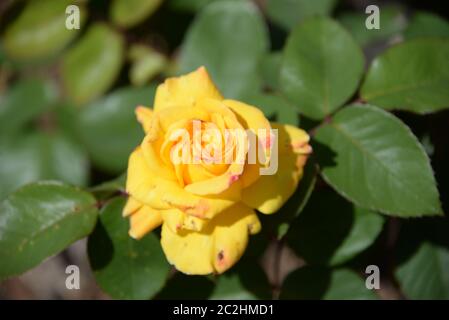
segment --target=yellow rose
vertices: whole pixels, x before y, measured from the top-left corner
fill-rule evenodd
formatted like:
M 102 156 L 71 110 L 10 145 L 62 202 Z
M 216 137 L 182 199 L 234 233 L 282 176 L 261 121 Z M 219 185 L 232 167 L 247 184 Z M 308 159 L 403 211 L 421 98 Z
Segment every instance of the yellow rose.
M 139 106 L 136 110 L 137 119 L 143 126 L 146 136 L 129 158 L 126 190 L 130 196 L 122 214 L 130 219 L 130 236 L 137 240 L 162 224 L 161 244 L 168 261 L 183 273 L 202 275 L 212 273 L 221 273 L 233 266 L 243 254 L 248 242 L 249 235 L 259 232 L 261 226 L 255 210 L 267 214 L 275 213 L 294 192 L 302 176 L 304 164 L 311 150 L 307 133 L 300 129 L 287 125 L 270 123 L 259 109 L 241 102 L 224 99 L 210 78 L 205 68 L 201 67 L 196 71 L 181 77 L 168 79 L 157 88 L 153 109 Z M 227 133 L 231 131 L 254 132 L 263 156 L 256 161 L 249 161 L 249 152 L 254 150 L 250 145 L 247 132 L 240 137 Z M 278 160 L 276 174 L 261 175 L 261 169 L 268 168 L 274 160 Z M 185 160 L 183 151 L 188 151 L 188 161 L 174 161 L 172 156 L 182 154 L 181 160 Z M 277 129 L 277 150 L 271 148 L 275 143 L 270 129 Z M 199 132 L 199 140 L 194 136 Z M 212 161 L 220 156 L 220 161 Z

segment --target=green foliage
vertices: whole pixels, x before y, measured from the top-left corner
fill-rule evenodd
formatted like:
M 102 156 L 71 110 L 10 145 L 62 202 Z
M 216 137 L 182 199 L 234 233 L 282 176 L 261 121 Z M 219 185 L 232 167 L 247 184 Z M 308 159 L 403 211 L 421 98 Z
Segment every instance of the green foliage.
M 110 7 L 110 17 L 112 21 L 116 24 L 121 27 L 128 28 L 132 27 L 138 24 L 144 20 L 150 15 L 159 7 L 163 0 L 114 0 Z
M 285 95 L 298 106 L 300 112 L 309 117 L 317 120 L 322 119 L 343 105 L 354 93 L 362 76 L 363 66 L 363 53 L 347 32 L 342 27 L 332 20 L 324 18 L 313 18 L 296 27 L 289 36 L 284 52 L 284 57 L 281 69 L 280 85 Z
M 271 120 L 276 121 L 280 123 L 284 123 L 293 125 L 297 126 L 299 121 L 299 115 L 297 110 L 294 105 L 281 96 L 274 94 L 256 93 L 258 94 L 251 94 L 247 97 L 244 97 L 242 100 L 251 105 L 256 106 L 262 110 L 266 117 L 267 117 Z
M 56 132 L 54 133 L 33 133 L 27 134 L 13 138 L 7 139 L 0 143 L 0 178 L 2 182 L 0 186 L 0 199 L 2 199 L 10 192 L 27 183 L 39 180 L 54 179 L 63 181 L 75 185 L 86 186 L 88 178 L 88 160 L 84 149 L 71 138 L 61 133 Z
M 411 21 L 404 34 L 407 39 L 411 39 L 417 37 L 426 37 L 430 36 L 449 37 L 449 23 L 439 16 L 424 12 L 416 12 Z
M 301 268 L 293 272 L 285 279 L 281 294 L 281 299 L 304 299 L 308 300 L 313 299 L 336 300 L 357 300 L 361 299 L 366 300 L 377 299 L 376 293 L 366 288 L 365 284 L 362 278 L 353 271 L 346 269 L 332 269 L 321 267 L 314 267 L 310 266 Z
M 215 282 L 215 286 L 209 298 L 209 299 L 232 300 L 240 299 L 244 300 L 265 299 L 269 299 L 271 296 L 271 290 L 266 275 L 257 263 L 248 259 L 243 259 L 243 261 L 239 262 L 232 271 L 217 277 Z
M 66 16 L 65 11 L 67 6 L 73 3 L 71 0 L 42 0 L 40 1 L 29 1 L 24 9 L 19 16 L 7 29 L 3 37 L 4 47 L 7 54 L 12 60 L 25 61 L 47 58 L 61 50 L 78 34 L 78 30 L 69 30 L 65 28 Z M 82 5 L 80 10 L 81 24 L 86 20 L 86 11 Z
M 403 293 L 412 299 L 421 299 L 425 300 L 434 299 L 449 299 L 449 277 L 447 273 L 449 269 L 449 249 L 437 246 L 427 243 L 423 243 L 414 254 L 401 264 L 396 271 L 396 275 Z
M 0 251 L 2 258 L 0 262 L 0 279 L 19 274 L 37 265 L 46 258 L 59 252 L 73 242 L 86 236 L 93 230 L 97 217 L 97 212 L 95 199 L 89 193 L 66 185 L 54 182 L 41 182 L 25 186 L 13 193 L 0 204 Z
M 68 96 L 75 102 L 79 104 L 86 103 L 98 97 L 107 91 L 117 78 L 124 59 L 124 45 L 123 40 L 120 35 L 105 24 L 97 24 L 90 27 L 88 31 L 80 41 L 72 48 L 67 53 L 63 59 L 61 71 L 64 85 L 64 89 Z
M 91 156 L 93 162 L 104 170 L 114 173 L 122 173 L 126 168 L 128 158 L 131 152 L 139 143 L 142 139 L 144 134 L 142 127 L 136 120 L 135 113 L 136 106 L 141 105 L 148 105 L 152 103 L 154 96 L 155 89 L 153 85 L 152 87 L 134 88 L 123 88 L 93 103 L 80 111 L 79 117 L 78 130 L 80 136 Z
M 375 44 L 385 40 L 390 40 L 392 37 L 401 35 L 406 26 L 406 20 L 403 11 L 399 6 L 389 6 L 387 7 L 382 7 L 380 17 L 380 29 L 372 29 L 362 28 L 359 26 L 364 26 L 367 16 L 365 13 L 348 12 L 339 16 L 339 20 L 343 26 L 347 28 L 354 37 L 359 45 L 364 46 Z
M 234 98 L 240 97 L 246 92 L 250 92 L 258 89 L 261 83 L 261 77 L 258 69 L 259 61 L 266 52 L 268 45 L 267 31 L 260 14 L 255 6 L 249 2 L 231 1 L 219 1 L 208 6 L 201 12 L 189 29 L 183 44 L 180 60 L 181 73 L 189 72 L 201 66 L 205 66 L 225 97 Z
M 157 293 L 163 287 L 169 268 L 157 238 L 154 234 L 150 234 L 138 241 L 133 239 L 128 235 L 129 225 L 129 220 L 122 218 L 122 210 L 125 203 L 125 198 L 114 198 L 102 209 L 99 221 L 94 231 L 89 237 L 88 248 L 89 259 L 97 282 L 111 297 L 119 299 L 148 299 Z
M 364 250 L 372 244 L 382 229 L 383 223 L 383 217 L 373 212 L 356 206 L 348 202 L 331 191 L 322 191 L 320 192 L 315 192 L 312 198 L 308 203 L 303 212 L 290 228 L 287 237 L 288 244 L 309 264 L 324 265 L 337 265 L 345 262 Z
M 5 2 L 0 11 L 0 280 L 19 275 L 88 236 L 87 254 L 97 283 L 107 296 L 120 299 L 376 299 L 394 291 L 396 297 L 412 299 L 449 299 L 449 262 L 448 219 L 442 215 L 448 206 L 447 127 L 449 100 L 449 23 L 445 17 L 414 9 L 412 4 L 380 6 L 380 29 L 365 28 L 366 13 L 353 1 L 341 3 L 336 0 L 189 0 L 117 0 L 111 1 L 28 0 Z M 270 121 L 302 127 L 310 135 L 313 152 L 308 158 L 298 187 L 277 214 L 259 215 L 263 230 L 252 236 L 240 261 L 224 274 L 204 276 L 183 275 L 170 267 L 161 249 L 159 229 L 136 241 L 129 236 L 129 220 L 121 216 L 126 199 L 126 170 L 130 153 L 138 146 L 145 134 L 134 113 L 137 105 L 152 107 L 156 88 L 167 76 L 188 73 L 204 65 L 223 95 L 258 107 Z M 380 292 L 367 289 L 365 269 L 368 264 L 380 265 L 382 279 Z M 81 30 L 66 30 L 67 5 L 77 4 L 81 12 Z
M 0 134 L 12 134 L 19 131 L 38 115 L 47 110 L 54 101 L 56 97 L 55 88 L 50 84 L 46 82 L 42 82 L 36 79 L 32 79 L 28 80 L 24 80 L 15 84 L 5 95 L 1 97 L 0 120 Z
M 338 0 L 316 0 L 312 1 L 304 0 L 267 0 L 267 14 L 275 23 L 286 29 L 293 29 L 299 22 L 308 17 L 313 16 L 330 15 Z
M 442 210 L 439 202 L 437 189 L 431 166 L 423 148 L 411 132 L 401 121 L 390 114 L 378 108 L 367 105 L 351 105 L 338 112 L 332 120 L 320 127 L 317 131 L 315 139 L 319 144 L 316 149 L 319 161 L 324 179 L 346 198 L 363 207 L 379 211 L 392 216 L 407 217 L 442 214 Z
M 375 59 L 371 65 L 361 89 L 361 95 L 364 100 L 389 110 L 394 109 L 407 110 L 421 114 L 438 111 L 449 106 L 449 63 L 449 40 L 437 39 L 417 39 L 393 47 Z
M 129 58 L 132 63 L 129 73 L 129 77 L 132 84 L 136 86 L 141 86 L 145 84 L 155 76 L 165 69 L 167 65 L 167 59 L 163 55 L 148 47 L 140 45 L 135 45 L 130 48 L 129 53 Z

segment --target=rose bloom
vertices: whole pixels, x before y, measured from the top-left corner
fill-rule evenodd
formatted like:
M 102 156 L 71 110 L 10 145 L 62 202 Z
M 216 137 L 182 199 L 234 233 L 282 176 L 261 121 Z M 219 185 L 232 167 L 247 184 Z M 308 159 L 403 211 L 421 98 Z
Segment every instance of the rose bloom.
M 169 263 L 185 274 L 200 275 L 225 272 L 239 260 L 247 246 L 249 235 L 259 232 L 262 227 L 255 210 L 267 215 L 276 212 L 294 192 L 303 174 L 303 168 L 310 150 L 308 133 L 293 126 L 269 122 L 258 108 L 233 100 L 224 99 L 210 78 L 205 68 L 201 68 L 182 77 L 168 79 L 157 88 L 153 109 L 140 106 L 136 109 L 137 119 L 141 123 L 146 134 L 141 144 L 134 150 L 129 159 L 126 188 L 129 198 L 122 214 L 130 219 L 130 236 L 137 240 L 161 225 L 161 245 Z M 224 133 L 228 129 L 251 130 L 258 139 L 258 147 L 262 149 L 263 161 L 249 162 L 249 144 Z M 191 151 L 190 162 L 174 162 L 172 157 L 175 150 Z M 268 175 L 261 175 L 261 169 L 269 166 L 274 159 L 278 160 L 276 173 Z M 269 129 L 277 129 L 277 153 L 275 158 L 270 152 L 274 141 Z M 203 147 L 215 144 L 219 146 L 207 154 L 195 152 L 198 143 Z M 207 132 L 208 128 L 214 128 L 214 135 L 202 134 L 198 141 L 194 136 L 195 121 L 200 132 Z M 234 161 L 209 161 L 216 156 L 214 150 L 224 157 L 229 154 Z M 178 135 L 179 131 L 186 133 L 191 143 L 186 145 L 185 135 Z

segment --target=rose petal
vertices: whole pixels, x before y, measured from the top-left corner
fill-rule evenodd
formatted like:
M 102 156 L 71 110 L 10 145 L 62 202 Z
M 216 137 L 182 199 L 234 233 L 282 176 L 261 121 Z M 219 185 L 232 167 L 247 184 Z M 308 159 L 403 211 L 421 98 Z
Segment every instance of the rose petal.
M 220 93 L 212 81 L 209 75 L 204 67 L 200 67 L 196 71 L 180 77 L 167 79 L 164 83 L 158 86 L 155 97 L 154 110 L 157 111 L 167 108 L 179 106 L 185 107 L 192 106 L 198 99 L 205 98 L 211 98 L 221 100 L 223 99 Z
M 172 264 L 180 271 L 187 274 L 203 275 L 214 272 L 221 273 L 228 269 L 237 262 L 243 253 L 247 245 L 249 233 L 257 233 L 260 229 L 260 223 L 254 211 L 244 205 L 238 204 L 223 212 L 212 220 L 199 232 L 182 230 L 178 232 L 174 232 L 166 223 L 163 224 L 161 236 L 161 244 L 168 261 Z
M 278 130 L 278 165 L 277 172 L 273 175 L 261 175 L 258 180 L 246 188 L 242 190 L 242 201 L 249 206 L 258 210 L 263 213 L 268 214 L 276 212 L 288 199 L 294 192 L 303 174 L 303 168 L 308 155 L 312 151 L 308 144 L 309 138 L 306 132 L 302 130 L 289 125 L 277 124 L 272 123 L 272 127 Z M 276 161 L 272 156 L 271 161 Z

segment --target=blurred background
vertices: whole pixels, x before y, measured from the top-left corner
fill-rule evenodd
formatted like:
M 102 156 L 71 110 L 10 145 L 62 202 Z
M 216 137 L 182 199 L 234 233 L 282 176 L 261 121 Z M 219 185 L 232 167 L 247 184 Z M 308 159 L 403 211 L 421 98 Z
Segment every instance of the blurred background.
M 330 15 L 343 24 L 363 48 L 368 66 L 371 59 L 386 48 L 407 38 L 426 33 L 426 26 L 431 25 L 442 35 L 448 35 L 449 10 L 447 1 L 279 0 L 251 0 L 257 10 L 240 17 L 231 11 L 215 21 L 204 13 L 214 0 L 27 0 L 0 0 L 0 200 L 25 183 L 45 179 L 54 179 L 85 187 L 91 187 L 120 176 L 126 169 L 128 156 L 144 135 L 134 117 L 134 107 L 139 104 L 151 106 L 156 85 L 167 77 L 191 70 L 199 64 L 205 64 L 226 96 L 258 104 L 271 119 L 298 124 L 298 116 L 294 108 L 277 109 L 268 101 L 254 98 L 261 92 L 275 92 L 281 51 L 290 30 L 304 19 L 313 15 Z M 109 299 L 96 285 L 86 255 L 86 240 L 80 240 L 67 250 L 21 276 L 0 282 L 0 299 Z M 449 209 L 449 111 L 444 111 L 427 116 L 419 116 L 401 112 L 396 113 L 417 135 L 431 157 L 436 174 L 445 211 Z M 391 250 L 397 244 L 400 225 L 415 236 L 414 222 L 401 222 L 390 218 L 374 243 L 352 263 L 356 268 L 370 261 L 386 267 L 379 296 L 386 299 L 400 299 L 404 297 L 390 276 Z M 260 260 L 274 290 L 290 271 L 304 264 L 303 260 L 288 246 L 280 253 L 276 251 L 277 242 L 271 242 Z M 381 30 L 373 33 L 365 29 L 365 7 L 376 3 L 381 9 Z M 67 290 L 65 286 L 65 267 L 70 264 L 79 265 L 81 272 L 81 290 Z M 66 7 L 73 4 L 80 8 L 80 29 L 68 30 L 64 27 L 67 18 Z M 247 39 L 244 34 L 253 26 L 246 23 L 246 19 L 260 19 L 263 30 L 255 29 Z M 224 32 L 229 28 L 235 29 L 236 23 L 242 34 Z M 426 234 L 432 234 L 434 226 L 430 221 Z M 308 128 L 307 119 L 301 119 L 301 126 Z M 204 25 L 210 25 L 210 32 L 204 32 Z M 273 258 L 282 261 L 274 267 Z

